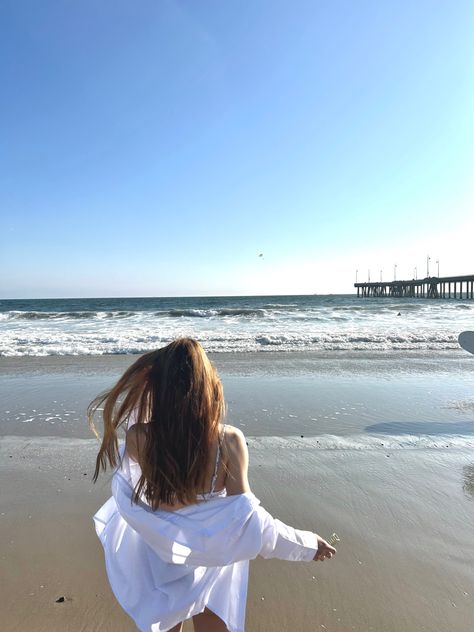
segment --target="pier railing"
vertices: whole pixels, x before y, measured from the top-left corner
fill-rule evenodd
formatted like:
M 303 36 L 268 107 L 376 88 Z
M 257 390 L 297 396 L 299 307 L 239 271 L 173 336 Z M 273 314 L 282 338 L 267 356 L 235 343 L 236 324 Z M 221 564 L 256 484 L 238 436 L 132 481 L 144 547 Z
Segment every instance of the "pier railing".
M 455 299 L 474 299 L 474 275 L 467 276 L 445 277 L 427 277 L 423 279 L 399 280 L 388 282 L 371 282 L 355 283 L 354 286 L 357 290 L 357 297 L 406 297 L 410 298 Z

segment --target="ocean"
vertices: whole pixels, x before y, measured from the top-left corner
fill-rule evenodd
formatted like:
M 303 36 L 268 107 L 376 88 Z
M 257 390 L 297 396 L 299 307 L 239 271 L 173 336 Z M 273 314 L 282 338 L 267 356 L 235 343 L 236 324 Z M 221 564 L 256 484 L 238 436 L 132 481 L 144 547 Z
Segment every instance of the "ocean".
M 291 296 L 136 298 L 47 299 L 0 300 L 0 356 L 46 356 L 127 354 L 142 353 L 166 344 L 178 336 L 191 336 L 197 338 L 208 352 L 321 351 L 445 350 L 458 349 L 457 336 L 462 330 L 474 328 L 474 304 L 457 300 L 359 299 L 352 295 Z

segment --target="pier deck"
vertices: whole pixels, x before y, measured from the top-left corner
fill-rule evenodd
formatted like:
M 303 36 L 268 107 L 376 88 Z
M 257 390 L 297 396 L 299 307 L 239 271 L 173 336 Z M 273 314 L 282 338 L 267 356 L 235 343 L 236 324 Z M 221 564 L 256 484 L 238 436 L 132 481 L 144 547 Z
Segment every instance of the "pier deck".
M 357 290 L 357 297 L 399 297 L 420 298 L 443 299 L 474 299 L 474 275 L 469 275 L 465 276 L 441 277 L 427 277 L 423 279 L 399 280 L 388 282 L 369 282 L 355 283 L 354 286 Z

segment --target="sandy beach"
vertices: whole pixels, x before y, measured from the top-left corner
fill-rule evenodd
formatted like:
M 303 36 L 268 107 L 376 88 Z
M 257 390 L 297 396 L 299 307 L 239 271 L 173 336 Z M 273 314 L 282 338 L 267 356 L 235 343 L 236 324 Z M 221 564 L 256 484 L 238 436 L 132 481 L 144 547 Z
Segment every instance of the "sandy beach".
M 335 530 L 341 538 L 337 557 L 329 563 L 300 564 L 255 560 L 251 565 L 247 620 L 248 632 L 321 630 L 465 632 L 470 628 L 474 606 L 474 548 L 471 531 L 474 518 L 473 398 L 474 394 L 474 363 L 460 354 L 448 354 L 443 362 L 417 353 L 411 359 L 382 356 L 326 357 L 319 354 L 220 354 L 214 359 L 221 373 L 229 405 L 228 422 L 241 426 L 248 438 L 251 459 L 250 478 L 253 491 L 272 514 L 297 527 L 315 530 L 327 537 Z M 107 583 L 100 544 L 93 530 L 91 516 L 109 495 L 109 475 L 103 476 L 95 486 L 91 481 L 97 444 L 90 436 L 84 417 L 84 406 L 94 394 L 109 385 L 133 359 L 129 356 L 1 359 L 2 395 L 0 458 L 2 489 L 0 508 L 2 530 L 1 583 L 3 589 L 2 628 L 11 631 L 127 631 L 135 628 L 114 600 Z

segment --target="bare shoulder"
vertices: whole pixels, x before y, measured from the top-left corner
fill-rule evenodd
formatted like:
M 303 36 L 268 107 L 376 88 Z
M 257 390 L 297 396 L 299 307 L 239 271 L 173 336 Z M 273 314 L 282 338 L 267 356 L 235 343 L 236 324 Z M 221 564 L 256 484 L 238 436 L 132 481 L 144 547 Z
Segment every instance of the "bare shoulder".
M 244 434 L 239 428 L 226 424 L 225 427 L 224 439 L 225 447 L 231 452 L 241 452 L 242 450 L 247 451 L 247 445 Z

